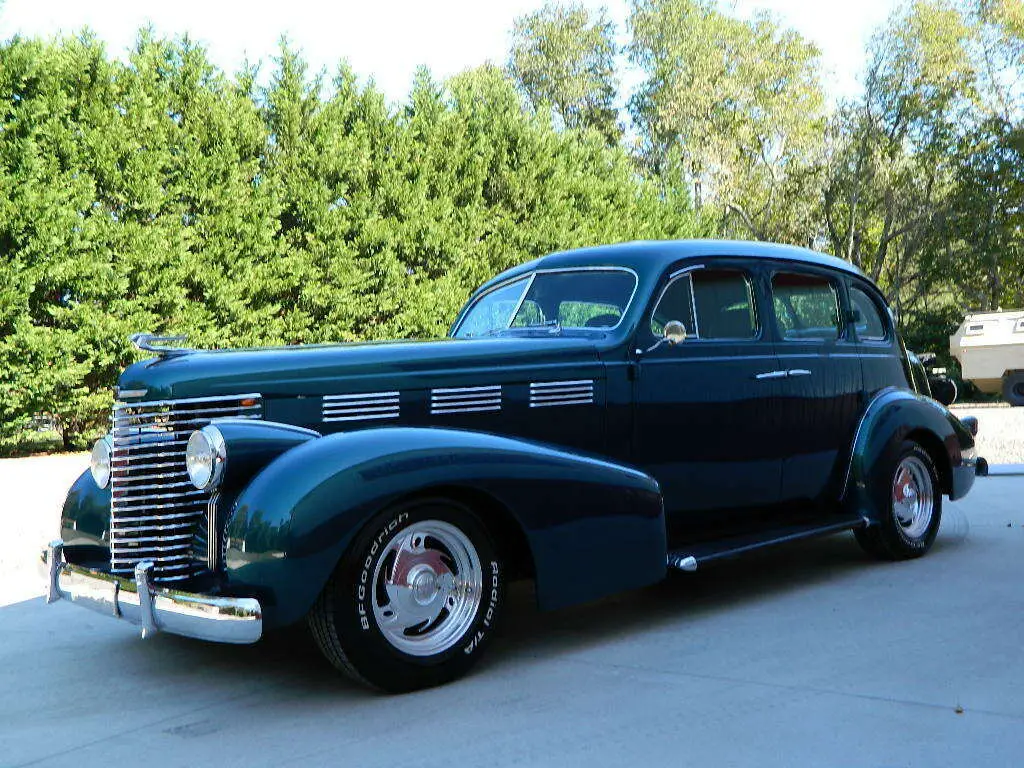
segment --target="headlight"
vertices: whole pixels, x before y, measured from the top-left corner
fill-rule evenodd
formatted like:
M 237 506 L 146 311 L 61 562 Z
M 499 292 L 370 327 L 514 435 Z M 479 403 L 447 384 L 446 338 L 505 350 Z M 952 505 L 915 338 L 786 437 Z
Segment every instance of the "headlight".
M 90 471 L 97 486 L 102 489 L 107 487 L 110 481 L 112 444 L 111 438 L 108 434 L 95 442 L 91 452 L 90 463 Z
M 212 489 L 218 485 L 222 479 L 226 457 L 225 441 L 221 432 L 214 425 L 208 425 L 190 435 L 186 449 L 186 467 L 191 481 L 196 488 L 202 490 Z

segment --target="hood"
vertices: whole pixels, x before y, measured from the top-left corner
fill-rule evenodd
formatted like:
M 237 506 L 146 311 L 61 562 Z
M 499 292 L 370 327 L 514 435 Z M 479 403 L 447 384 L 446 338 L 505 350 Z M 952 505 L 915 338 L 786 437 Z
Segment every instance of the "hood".
M 414 341 L 297 346 L 256 349 L 197 351 L 173 357 L 155 358 L 131 365 L 118 380 L 121 390 L 146 390 L 143 400 L 154 400 L 252 393 L 270 397 L 312 396 L 386 389 L 416 389 L 451 385 L 464 386 L 528 379 L 540 368 L 598 363 L 598 355 L 593 338 L 497 338 L 493 339 Z

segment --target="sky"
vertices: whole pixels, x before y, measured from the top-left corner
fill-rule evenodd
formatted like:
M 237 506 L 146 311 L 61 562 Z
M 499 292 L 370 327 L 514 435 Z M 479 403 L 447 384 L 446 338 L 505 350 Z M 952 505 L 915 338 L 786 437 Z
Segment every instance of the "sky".
M 269 62 L 282 34 L 302 50 L 312 69 L 333 72 L 341 59 L 347 59 L 361 78 L 372 77 L 392 102 L 402 101 L 410 89 L 415 68 L 426 64 L 437 78 L 444 78 L 488 61 L 502 64 L 508 48 L 514 18 L 540 8 L 544 0 L 358 0 L 266 2 L 262 0 L 93 0 L 0 0 L 0 37 L 73 34 L 87 26 L 106 43 L 111 54 L 122 55 L 130 47 L 139 28 L 151 23 L 159 34 L 173 35 L 186 32 L 207 46 L 212 61 L 230 74 L 237 71 L 244 60 Z M 885 21 L 897 0 L 722 0 L 722 4 L 744 18 L 759 10 L 767 10 L 817 44 L 822 51 L 826 87 L 832 101 L 856 95 L 864 57 L 864 47 L 873 29 Z M 622 34 L 628 12 L 628 0 L 581 0 L 589 8 L 607 7 Z M 639 79 L 636 73 L 625 73 L 626 89 Z

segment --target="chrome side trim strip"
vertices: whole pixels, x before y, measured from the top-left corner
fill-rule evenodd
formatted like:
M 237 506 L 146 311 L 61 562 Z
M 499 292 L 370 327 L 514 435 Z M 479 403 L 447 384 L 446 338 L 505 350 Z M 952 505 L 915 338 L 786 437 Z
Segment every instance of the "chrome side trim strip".
M 326 395 L 322 396 L 324 401 L 346 400 L 365 400 L 368 398 L 384 398 L 391 399 L 398 398 L 400 393 L 397 391 L 389 391 L 387 392 L 348 394 Z
M 216 396 L 149 401 L 138 403 L 115 403 L 114 410 L 131 409 L 172 405 L 186 405 L 194 403 L 221 401 L 240 401 L 252 399 L 256 400 L 257 404 L 250 406 L 242 406 L 257 408 L 262 397 L 261 393 L 247 393 Z

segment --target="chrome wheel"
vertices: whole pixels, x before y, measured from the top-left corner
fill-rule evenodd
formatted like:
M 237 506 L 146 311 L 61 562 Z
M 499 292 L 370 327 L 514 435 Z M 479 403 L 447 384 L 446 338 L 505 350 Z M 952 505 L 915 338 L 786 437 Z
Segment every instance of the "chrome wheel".
M 905 536 L 910 539 L 920 539 L 928 531 L 934 512 L 934 501 L 932 477 L 929 469 L 919 457 L 912 455 L 903 458 L 897 467 L 892 486 L 892 507 L 895 518 Z
M 444 652 L 459 642 L 473 623 L 480 604 L 483 576 L 480 558 L 472 542 L 457 526 L 437 520 L 426 520 L 415 523 L 398 533 L 386 546 L 374 569 L 372 610 L 380 631 L 392 646 L 405 653 L 416 656 L 431 656 Z

